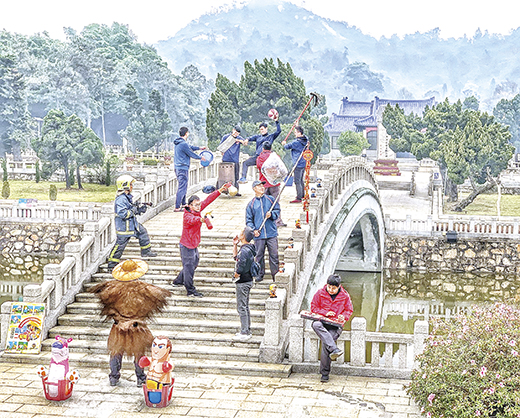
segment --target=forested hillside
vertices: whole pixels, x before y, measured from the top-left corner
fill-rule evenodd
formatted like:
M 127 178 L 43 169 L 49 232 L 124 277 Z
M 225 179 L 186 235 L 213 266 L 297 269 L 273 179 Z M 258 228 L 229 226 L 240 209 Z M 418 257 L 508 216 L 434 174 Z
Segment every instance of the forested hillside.
M 437 30 L 409 35 L 402 39 L 398 37 L 376 39 L 343 22 L 325 19 L 290 3 L 269 4 L 253 1 L 247 5 L 205 15 L 190 23 L 171 38 L 157 44 L 159 54 L 178 72 L 187 64 L 195 64 L 206 77 L 215 78 L 218 72 L 238 82 L 245 61 L 261 60 L 265 57 L 279 59 L 290 64 L 295 72 L 305 80 L 307 89 L 321 91 L 326 95 L 330 111 L 338 111 L 340 98 L 347 96 L 354 100 L 370 100 L 375 95 L 400 99 L 434 97 L 440 102 L 447 96 L 452 100 L 473 95 L 479 99 L 482 108 L 490 111 L 501 98 L 511 98 L 517 93 L 520 76 L 520 62 L 516 57 L 520 51 L 520 28 L 506 37 L 477 32 L 472 38 L 441 39 Z

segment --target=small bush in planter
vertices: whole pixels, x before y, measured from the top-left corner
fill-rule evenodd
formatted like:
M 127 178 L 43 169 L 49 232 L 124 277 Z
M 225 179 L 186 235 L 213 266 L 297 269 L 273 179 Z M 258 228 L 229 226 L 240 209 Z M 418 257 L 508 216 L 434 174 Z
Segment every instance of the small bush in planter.
M 448 321 L 439 319 L 432 320 L 433 330 L 427 340 L 424 353 L 418 356 L 419 368 L 412 373 L 412 380 L 407 390 L 426 416 L 431 418 L 500 417 L 520 417 L 520 309 L 501 303 L 476 308 L 471 312 Z

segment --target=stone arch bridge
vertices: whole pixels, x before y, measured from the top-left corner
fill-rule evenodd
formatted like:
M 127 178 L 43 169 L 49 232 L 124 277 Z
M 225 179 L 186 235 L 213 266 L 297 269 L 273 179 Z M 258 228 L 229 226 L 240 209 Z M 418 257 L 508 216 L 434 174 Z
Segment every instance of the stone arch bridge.
M 361 157 L 349 157 L 334 161 L 321 161 L 312 168 L 311 175 L 322 179 L 317 196 L 311 199 L 308 223 L 300 205 L 289 204 L 294 191 L 287 189 L 282 198 L 282 217 L 289 227 L 280 229 L 279 246 L 286 271 L 277 274 L 277 298 L 268 298 L 268 283 L 260 283 L 252 290 L 251 301 L 253 339 L 245 343 L 235 342 L 232 337 L 239 323 L 234 302 L 234 288 L 230 279 L 234 263 L 231 254 L 231 239 L 244 225 L 245 206 L 253 195 L 250 184 L 241 186 L 241 198 L 221 197 L 210 206 L 214 217 L 214 230 L 204 230 L 200 248 L 201 262 L 196 273 L 195 284 L 206 296 L 200 299 L 189 298 L 175 289 L 167 310 L 151 325 L 152 331 L 168 335 L 174 342 L 174 358 L 178 369 L 214 372 L 286 375 L 293 370 L 317 369 L 318 340 L 310 333 L 298 313 L 305 302 L 338 266 L 378 272 L 382 269 L 385 231 L 377 184 L 370 166 Z M 86 290 L 98 281 L 109 279 L 110 275 L 106 268 L 106 257 L 115 239 L 112 203 L 83 211 L 81 206 L 62 210 L 52 207 L 24 208 L 24 217 L 33 222 L 48 222 L 50 212 L 79 218 L 83 234 L 81 241 L 65 244 L 65 259 L 58 265 L 45 266 L 43 284 L 24 286 L 23 300 L 29 302 L 46 302 L 47 308 L 44 333 L 52 338 L 57 334 L 77 339 L 77 349 L 72 350 L 71 361 L 91 366 L 105 360 L 106 348 L 102 337 L 108 334 L 109 325 L 99 319 L 97 302 Z M 174 171 L 158 169 L 151 173 L 140 175 L 134 191 L 134 196 L 155 205 L 141 219 L 148 229 L 159 257 L 150 261 L 150 269 L 143 279 L 171 289 L 170 283 L 180 269 L 178 242 L 182 226 L 182 215 L 171 210 L 177 185 Z M 363 318 L 354 318 L 351 331 L 343 333 L 342 339 L 350 348 L 350 357 L 340 358 L 338 369 L 360 374 L 406 376 L 412 366 L 409 353 L 421 351 L 425 330 L 419 326 L 416 335 L 403 336 L 392 334 L 367 333 Z M 216 182 L 218 161 L 206 168 L 196 164 L 190 169 L 188 194 L 197 193 L 206 184 Z M 42 353 L 32 358 L 10 354 L 17 361 L 44 363 L 48 359 L 51 339 L 44 340 Z M 385 366 L 379 365 L 380 355 L 373 351 L 371 365 L 365 362 L 366 342 L 383 346 Z M 2 344 L 5 344 L 11 301 L 2 304 Z M 125 250 L 125 257 L 139 257 L 135 242 Z M 4 218 L 14 219 L 16 208 L 11 205 L 12 214 L 1 208 Z M 294 227 L 296 218 L 302 221 L 301 230 Z M 397 343 L 400 348 L 394 355 L 391 349 Z M 294 239 L 294 246 L 288 249 L 289 238 Z M 288 353 L 289 364 L 283 361 Z

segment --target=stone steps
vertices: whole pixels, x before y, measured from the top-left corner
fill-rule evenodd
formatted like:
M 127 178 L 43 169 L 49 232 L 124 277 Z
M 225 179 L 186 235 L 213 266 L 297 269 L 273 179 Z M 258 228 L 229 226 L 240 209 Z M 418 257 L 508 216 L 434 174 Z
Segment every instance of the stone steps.
M 170 235 L 152 234 L 153 249 L 158 253 L 158 257 L 147 259 L 149 270 L 141 280 L 169 289 L 172 294 L 164 311 L 148 322 L 152 335 L 167 335 L 173 342 L 172 358 L 177 370 L 185 372 L 284 377 L 290 375 L 291 367 L 287 365 L 259 363 L 259 352 L 264 333 L 265 301 L 268 297 L 270 282 L 266 280 L 255 285 L 251 291 L 250 301 L 252 338 L 245 342 L 234 341 L 233 337 L 240 328 L 240 322 L 236 309 L 235 286 L 231 280 L 234 266 L 231 235 L 220 234 L 204 236 L 199 248 L 200 264 L 196 271 L 195 283 L 196 289 L 204 294 L 203 298 L 187 297 L 185 287 L 172 287 L 171 283 L 181 269 L 178 244 L 180 235 Z M 72 367 L 102 367 L 108 369 L 107 340 L 113 321 L 105 321 L 100 316 L 101 306 L 95 296 L 87 291 L 95 285 L 113 278 L 104 263 L 76 297 L 75 301 L 68 306 L 65 314 L 59 317 L 57 326 L 49 330 L 49 338 L 42 343 L 42 353 L 37 356 L 9 354 L 9 358 L 24 363 L 48 365 L 50 360 L 50 347 L 56 335 L 74 339 L 70 345 L 70 363 Z M 131 240 L 122 258 L 141 258 L 137 240 Z M 125 358 L 123 367 L 133 369 L 132 361 Z
M 262 376 L 271 377 L 288 377 L 291 373 L 292 366 L 284 364 L 273 364 L 245 361 L 241 360 L 237 361 L 231 361 L 211 359 L 199 359 L 184 357 L 174 358 L 175 367 L 175 371 L 185 373 L 201 373 L 214 374 Z M 69 363 L 72 368 L 81 368 L 86 367 L 105 368 L 108 375 L 108 368 L 109 356 L 105 354 L 80 353 L 70 352 Z M 50 352 L 42 351 L 39 355 L 17 354 L 2 354 L 11 361 L 16 361 L 23 364 L 46 365 L 50 364 Z M 127 370 L 133 370 L 133 360 L 125 358 L 123 360 L 123 368 Z
M 208 306 L 204 307 L 184 305 L 184 306 L 169 305 L 165 307 L 161 313 L 161 318 L 180 318 L 190 320 L 195 318 L 210 321 L 235 319 L 237 315 L 236 309 L 230 308 Z M 101 315 L 101 304 L 93 302 L 74 302 L 68 305 L 67 310 L 68 314 L 81 316 L 93 314 Z M 263 322 L 264 318 L 264 310 L 258 310 L 250 309 L 251 320 L 257 322 Z
M 189 331 L 174 331 L 155 328 L 153 323 L 148 326 L 154 335 L 164 335 L 170 338 L 173 343 L 177 342 L 180 344 L 188 342 L 195 345 L 227 346 L 231 347 L 258 348 L 262 339 L 262 335 L 254 335 L 250 340 L 243 342 L 233 340 L 234 333 L 199 332 L 193 333 Z M 76 343 L 84 340 L 93 341 L 102 341 L 105 347 L 111 326 L 110 322 L 105 328 L 86 326 L 63 326 L 59 325 L 51 329 L 49 333 L 50 340 L 45 340 L 41 347 L 45 347 L 58 335 L 67 338 L 72 338 Z
M 155 329 L 162 333 L 173 330 L 180 331 L 215 333 L 221 332 L 231 334 L 236 333 L 239 328 L 239 319 L 237 313 L 236 319 L 222 320 L 214 320 L 186 318 L 171 318 L 160 316 L 156 317 L 151 323 Z M 85 315 L 65 314 L 59 317 L 58 324 L 61 326 L 67 326 L 71 327 L 76 326 L 96 328 L 110 328 L 112 323 L 103 321 L 98 315 Z M 264 322 L 252 322 L 251 327 L 252 335 L 263 335 L 264 329 Z

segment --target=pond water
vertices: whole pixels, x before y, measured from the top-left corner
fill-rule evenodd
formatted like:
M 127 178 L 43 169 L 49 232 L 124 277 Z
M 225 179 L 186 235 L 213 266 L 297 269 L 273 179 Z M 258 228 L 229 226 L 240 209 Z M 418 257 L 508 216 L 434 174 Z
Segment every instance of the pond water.
M 14 300 L 17 301 L 21 299 L 22 295 L 23 287 L 28 284 L 42 283 L 43 279 L 43 268 L 46 264 L 53 263 L 60 263 L 64 256 L 56 256 L 25 255 L 21 256 L 15 255 L 0 255 L 0 304 L 6 301 Z
M 485 302 L 506 301 L 520 297 L 520 277 L 513 275 L 454 273 L 419 273 L 403 271 L 385 271 L 381 273 L 368 273 L 336 271 L 342 278 L 342 284 L 351 296 L 354 308 L 353 316 L 362 316 L 366 318 L 368 331 L 396 332 L 401 333 L 413 333 L 414 322 L 418 319 L 427 319 L 432 316 L 449 317 L 468 310 L 474 305 Z M 351 329 L 349 320 L 345 329 Z

